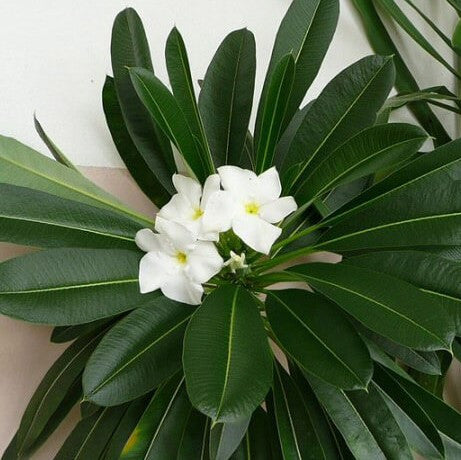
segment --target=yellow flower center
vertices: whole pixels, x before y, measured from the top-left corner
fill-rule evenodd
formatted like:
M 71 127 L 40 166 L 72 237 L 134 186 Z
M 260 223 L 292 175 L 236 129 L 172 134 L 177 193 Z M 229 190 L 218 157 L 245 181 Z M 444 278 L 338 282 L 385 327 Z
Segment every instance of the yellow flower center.
M 257 215 L 259 214 L 260 206 L 255 202 L 250 202 L 245 205 L 245 209 L 246 213 L 253 215 Z
M 182 265 L 186 264 L 187 260 L 187 254 L 181 251 L 177 251 L 177 252 L 175 256 L 178 262 Z
M 202 209 L 198 208 L 196 208 L 192 217 L 193 220 L 199 220 L 197 219 L 201 218 L 204 213 L 204 211 Z

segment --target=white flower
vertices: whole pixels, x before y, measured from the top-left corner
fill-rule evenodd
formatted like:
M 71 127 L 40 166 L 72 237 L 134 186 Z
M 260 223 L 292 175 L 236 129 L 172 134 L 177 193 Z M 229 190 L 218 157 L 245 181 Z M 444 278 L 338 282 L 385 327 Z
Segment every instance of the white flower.
M 207 202 L 212 194 L 220 190 L 220 180 L 217 174 L 212 175 L 208 177 L 204 185 L 202 194 L 202 188 L 200 184 L 197 180 L 178 174 L 173 175 L 173 183 L 178 193 L 174 195 L 168 203 L 162 207 L 157 215 L 163 218 L 180 224 L 187 228 L 197 239 L 208 241 L 218 241 L 218 232 L 205 232 L 202 225 L 203 217 L 206 211 Z
M 245 253 L 241 253 L 241 255 L 236 254 L 234 251 L 230 251 L 230 257 L 224 264 L 224 266 L 229 266 L 230 269 L 232 273 L 235 273 L 237 269 L 238 270 L 248 268 L 248 266 L 245 262 L 246 257 Z
M 139 273 L 140 290 L 143 294 L 160 289 L 165 296 L 177 301 L 193 305 L 200 304 L 203 292 L 202 284 L 206 282 L 219 272 L 223 265 L 223 260 L 212 242 L 198 241 L 193 234 L 180 224 L 157 217 L 155 228 L 159 233 L 155 233 L 149 229 L 140 230 L 136 236 L 136 242 L 139 247 L 148 253 L 141 259 Z
M 274 166 L 258 176 L 254 172 L 233 166 L 223 166 L 218 169 L 223 191 L 216 192 L 208 199 L 206 215 L 203 216 L 203 228 L 208 231 L 221 232 L 232 228 L 235 234 L 241 238 L 248 246 L 261 253 L 268 254 L 274 242 L 281 235 L 281 229 L 273 224 L 277 223 L 298 208 L 293 197 L 280 197 L 282 189 L 279 176 Z

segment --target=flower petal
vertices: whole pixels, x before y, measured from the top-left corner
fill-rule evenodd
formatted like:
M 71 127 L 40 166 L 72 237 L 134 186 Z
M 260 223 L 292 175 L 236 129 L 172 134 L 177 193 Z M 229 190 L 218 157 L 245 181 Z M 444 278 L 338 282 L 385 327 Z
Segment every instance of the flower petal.
M 203 210 L 206 206 L 208 200 L 212 194 L 220 190 L 220 178 L 218 174 L 213 174 L 207 178 L 203 187 L 203 191 L 200 205 Z
M 159 252 L 149 252 L 141 259 L 139 269 L 139 277 L 140 293 L 146 293 L 154 291 L 158 289 L 170 278 L 175 277 L 178 268 L 171 257 Z
M 221 183 L 224 189 L 232 193 L 234 196 L 244 198 L 253 198 L 256 191 L 257 178 L 256 174 L 252 171 L 233 166 L 224 166 L 217 168 L 221 179 Z
M 257 194 L 256 199 L 262 204 L 275 200 L 281 196 L 282 188 L 280 178 L 278 173 L 275 167 L 271 167 L 271 168 L 265 171 L 258 176 L 257 181 Z
M 221 232 L 229 230 L 231 227 L 231 223 L 236 210 L 236 204 L 234 198 L 229 192 L 223 191 L 218 191 L 211 195 L 204 210 L 204 214 L 202 218 L 202 227 L 204 232 Z
M 194 211 L 188 199 L 186 199 L 184 195 L 178 193 L 173 196 L 170 201 L 161 208 L 157 215 L 165 219 L 180 223 L 192 218 Z
M 192 232 L 191 232 L 182 225 L 172 221 L 163 218 L 157 215 L 155 224 L 155 228 L 158 232 L 167 236 L 173 246 L 178 250 L 184 251 L 189 250 L 196 240 L 196 238 Z
M 261 206 L 259 216 L 264 220 L 270 223 L 275 223 L 279 222 L 297 209 L 297 205 L 293 197 L 287 196 L 265 204 Z
M 161 288 L 163 294 L 170 299 L 192 305 L 200 305 L 203 292 L 203 287 L 199 284 L 192 281 L 184 271 L 180 271 L 175 277 L 169 279 Z
M 282 231 L 281 229 L 263 220 L 257 216 L 249 215 L 241 215 L 232 222 L 232 227 L 236 235 L 237 235 L 249 246 L 255 250 L 264 254 L 268 254 L 274 242 L 280 235 Z
M 203 241 L 199 241 L 194 249 L 188 255 L 188 266 L 187 268 L 189 276 L 195 281 L 199 283 L 205 283 L 220 271 L 224 262 L 213 243 Z
M 151 229 L 146 228 L 138 231 L 135 237 L 135 241 L 138 247 L 142 250 L 146 252 L 157 251 L 161 249 L 161 244 L 158 238 L 158 235 L 154 233 Z
M 175 187 L 179 194 L 183 195 L 185 199 L 187 199 L 193 207 L 199 207 L 200 203 L 200 199 L 202 194 L 202 187 L 198 181 L 186 176 L 179 174 L 174 174 L 172 180 Z

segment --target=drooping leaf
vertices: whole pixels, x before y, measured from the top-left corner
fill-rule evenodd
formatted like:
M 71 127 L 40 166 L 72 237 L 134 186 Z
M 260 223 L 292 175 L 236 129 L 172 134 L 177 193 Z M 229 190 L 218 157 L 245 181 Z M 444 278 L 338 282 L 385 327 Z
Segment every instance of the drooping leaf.
M 175 458 L 180 443 L 184 425 L 192 408 L 188 399 L 184 384 L 184 378 L 178 374 L 167 381 L 156 391 L 140 420 L 125 445 L 120 456 L 120 460 L 155 460 L 161 458 Z
M 398 343 L 420 350 L 450 349 L 454 333 L 454 326 L 450 318 L 441 305 L 432 298 L 405 281 L 374 271 L 342 264 L 312 263 L 295 267 L 289 270 L 306 281 L 317 290 L 332 300 L 368 328 Z
M 139 152 L 130 135 L 126 126 L 118 99 L 113 78 L 107 76 L 105 82 L 102 93 L 102 100 L 105 117 L 111 135 L 118 152 L 129 172 L 143 192 L 158 206 L 164 205 L 169 199 L 170 195 L 162 185 L 158 182 L 157 178 L 147 162 Z
M 140 255 L 138 251 L 116 250 L 70 249 L 55 249 L 31 254 L 9 260 L 0 264 L 0 312 L 11 317 L 35 323 L 58 325 L 73 325 L 86 323 L 113 316 L 151 302 L 158 294 L 144 294 L 139 293 L 138 270 Z
M 362 59 L 344 70 L 330 82 L 308 110 L 305 117 L 293 139 L 283 164 L 283 174 L 287 173 L 291 167 L 296 169 L 296 174 L 290 174 L 289 183 L 284 180 L 287 191 L 291 190 L 298 181 L 304 178 L 305 171 L 311 171 L 327 156 L 347 139 L 375 123 L 377 113 L 386 99 L 394 83 L 395 73 L 392 59 L 378 56 L 371 56 Z
M 124 248 L 135 249 L 134 237 L 141 226 L 130 218 L 121 214 L 63 198 L 36 190 L 7 184 L 0 184 L 0 241 L 39 247 L 64 247 L 113 248 Z
M 192 317 L 187 328 L 184 343 L 183 362 L 187 388 L 192 404 L 202 412 L 219 422 L 233 422 L 250 415 L 257 406 L 261 403 L 269 389 L 272 379 L 272 358 L 263 324 L 259 314 L 257 302 L 246 289 L 233 285 L 225 285 L 218 288 L 206 298 Z
M 139 97 L 151 115 L 171 141 L 177 148 L 198 179 L 203 182 L 207 176 L 213 172 L 213 164 L 211 158 L 203 148 L 191 130 L 185 116 L 172 93 L 169 90 L 151 71 L 140 68 L 131 68 L 130 73 L 133 85 Z
M 115 325 L 100 343 L 88 362 L 83 377 L 83 386 L 86 399 L 102 406 L 114 406 L 134 399 L 153 389 L 180 369 L 182 354 L 182 340 L 187 323 L 194 310 L 189 306 L 170 300 L 163 296 L 159 296 L 148 305 L 136 309 Z
M 215 424 L 210 431 L 209 444 L 210 460 L 228 460 L 240 445 L 240 443 L 244 437 L 250 422 L 250 417 L 246 417 L 236 422 Z
M 171 181 L 172 175 L 175 171 L 175 165 L 171 147 L 167 138 L 152 119 L 150 115 L 137 95 L 130 78 L 128 69 L 132 67 L 140 67 L 153 71 L 149 47 L 142 22 L 135 10 L 131 8 L 126 8 L 117 15 L 112 29 L 111 56 L 115 87 L 124 122 L 132 140 L 138 152 L 130 149 L 128 154 L 123 153 L 122 158 L 129 154 L 128 164 L 135 162 L 140 165 L 146 164 L 154 176 L 151 190 L 155 190 L 163 202 L 174 191 Z
M 220 166 L 228 164 L 242 166 L 242 158 L 252 106 L 256 66 L 255 43 L 253 34 L 244 28 L 230 33 L 221 44 L 215 54 L 207 70 L 200 93 L 199 102 L 199 108 L 215 165 Z
M 339 0 L 295 0 L 291 4 L 280 25 L 275 41 L 264 85 L 263 94 L 267 91 L 271 77 L 279 61 L 288 53 L 292 53 L 295 60 L 296 72 L 286 114 L 286 123 L 290 120 L 300 105 L 307 91 L 318 73 L 336 28 L 339 14 Z
M 256 160 L 255 162 L 256 172 L 260 173 L 272 166 L 277 144 L 282 134 L 284 125 L 283 125 L 295 74 L 295 64 L 293 55 L 290 53 L 282 57 L 273 71 L 260 107 L 261 113 L 259 126 L 255 132 Z
M 351 325 L 337 306 L 320 296 L 301 290 L 271 291 L 266 300 L 266 312 L 274 334 L 285 351 L 301 366 L 310 373 L 340 388 L 351 389 L 365 388 L 371 378 L 372 372 L 372 363 L 365 345 Z M 341 337 L 336 333 L 342 331 Z
M 388 167 L 393 166 L 412 157 L 427 139 L 427 134 L 416 126 L 406 124 L 397 123 L 393 124 L 379 125 L 366 129 L 348 140 L 328 156 L 314 169 L 308 174 L 300 185 L 296 195 L 298 205 L 308 203 L 313 199 L 335 188 Z
M 101 208 L 110 210 L 127 215 L 135 221 L 144 225 L 152 225 L 152 220 L 138 214 L 109 194 L 98 187 L 79 173 L 57 162 L 52 160 L 11 138 L 0 136 L 0 183 L 9 184 L 29 188 Z

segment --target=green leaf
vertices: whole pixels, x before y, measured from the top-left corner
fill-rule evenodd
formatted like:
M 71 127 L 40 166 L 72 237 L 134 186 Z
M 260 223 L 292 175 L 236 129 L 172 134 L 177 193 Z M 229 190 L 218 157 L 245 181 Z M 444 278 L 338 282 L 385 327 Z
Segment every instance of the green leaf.
M 377 125 L 366 129 L 348 140 L 324 159 L 316 168 L 306 175 L 296 194 L 297 204 L 310 203 L 313 199 L 337 187 L 351 182 L 380 170 L 397 164 L 412 157 L 427 139 L 427 134 L 418 127 L 408 124 L 397 123 L 393 124 Z
M 199 107 L 215 165 L 219 166 L 229 164 L 240 166 L 251 113 L 255 80 L 256 62 L 256 54 L 254 37 L 252 33 L 244 28 L 230 33 L 221 44 L 215 54 L 207 70 L 200 93 L 199 102 Z
M 50 194 L 27 188 L 6 184 L 0 184 L 0 195 L 2 199 L 0 203 L 0 240 L 20 244 L 39 247 L 60 247 L 123 248 L 136 249 L 134 239 L 137 231 L 141 229 L 140 225 L 127 216 L 111 211 L 94 207 L 83 203 L 62 198 Z
M 102 336 L 104 332 L 99 332 L 88 338 L 81 339 L 72 344 L 58 359 L 48 371 L 33 395 L 23 415 L 16 439 L 16 447 L 19 455 L 23 455 L 30 451 L 55 413 L 60 407 L 65 399 L 77 378 L 80 378 L 86 362 Z M 79 392 L 81 396 L 81 386 Z
M 286 191 L 290 190 L 299 180 L 304 178 L 304 173 L 308 170 L 312 171 L 323 159 L 343 143 L 347 139 L 375 123 L 377 113 L 386 99 L 394 83 L 395 71 L 392 59 L 378 56 L 371 56 L 362 59 L 344 70 L 329 83 L 307 112 L 305 117 L 293 139 L 283 164 L 283 174 L 287 172 L 289 168 L 296 166 L 296 173 L 286 185 Z
M 72 341 L 82 336 L 88 335 L 94 331 L 98 329 L 105 324 L 106 324 L 115 320 L 111 318 L 104 318 L 93 322 L 72 326 L 58 326 L 53 329 L 50 339 L 51 343 L 64 343 Z
M 194 310 L 189 306 L 159 296 L 148 305 L 136 309 L 116 324 L 104 338 L 90 358 L 84 372 L 83 383 L 85 399 L 102 406 L 113 406 L 132 400 L 150 391 L 175 373 L 181 368 L 182 340 L 187 323 Z
M 140 253 L 134 251 L 120 250 L 68 249 L 56 249 L 31 254 L 9 260 L 0 264 L 0 313 L 29 322 L 56 325 L 72 325 L 86 323 L 113 316 L 144 304 L 149 304 L 158 294 L 144 294 L 139 293 L 138 272 Z
M 170 194 L 159 184 L 155 175 L 144 158 L 139 153 L 127 129 L 116 93 L 114 79 L 107 75 L 102 93 L 102 98 L 103 108 L 107 124 L 113 140 L 118 152 L 129 172 L 143 192 L 158 206 L 162 206 L 169 200 Z
M 450 349 L 454 333 L 454 327 L 450 318 L 442 307 L 433 299 L 410 284 L 397 278 L 373 271 L 344 264 L 311 263 L 294 267 L 289 271 L 294 273 L 341 307 L 368 328 L 398 343 L 420 350 Z
M 210 433 L 209 445 L 210 459 L 213 460 L 228 460 L 239 446 L 247 431 L 250 421 L 250 417 L 245 417 L 238 421 L 230 423 L 220 423 L 216 424 L 211 428 Z
M 345 263 L 386 273 L 406 281 L 418 287 L 425 292 L 434 296 L 438 299 L 451 315 L 456 325 L 457 332 L 461 334 L 461 288 L 459 284 L 461 273 L 461 267 L 459 263 L 433 254 L 417 251 L 388 251 L 367 254 L 347 259 Z
M 272 166 L 277 144 L 283 132 L 285 117 L 295 73 L 295 63 L 293 55 L 290 53 L 282 57 L 273 71 L 265 93 L 260 105 L 261 116 L 259 125 L 255 132 L 256 160 L 256 172 L 260 173 Z
M 223 285 L 211 293 L 193 315 L 187 328 L 184 343 L 183 362 L 187 388 L 192 404 L 202 412 L 218 422 L 233 422 L 250 415 L 263 400 L 269 389 L 272 379 L 272 356 L 259 312 L 257 300 L 244 288 L 233 285 Z
M 171 178 L 176 169 L 172 150 L 167 138 L 152 119 L 150 115 L 137 95 L 130 78 L 128 68 L 135 67 L 140 67 L 153 71 L 149 47 L 142 22 L 135 10 L 131 8 L 126 8 L 117 15 L 112 29 L 111 50 L 111 57 L 114 80 L 117 96 L 125 124 L 138 153 L 132 152 L 133 160 L 141 164 L 145 163 L 150 170 L 155 175 L 152 187 L 157 190 L 163 201 L 167 199 L 168 195 L 174 193 Z
M 356 459 L 396 459 L 413 459 L 412 455 L 405 438 L 379 390 L 375 385 L 371 384 L 367 393 L 363 391 L 346 392 L 312 378 L 308 378 L 317 397 L 343 437 L 348 447 Z
M 34 113 L 34 122 L 35 128 L 40 137 L 47 147 L 48 149 L 55 159 L 57 161 L 65 166 L 78 172 L 80 171 L 76 167 L 48 136 Z
M 334 34 L 339 16 L 339 0 L 295 0 L 291 4 L 280 25 L 275 41 L 263 90 L 263 95 L 267 91 L 271 77 L 279 61 L 288 53 L 292 53 L 295 60 L 296 71 L 292 90 L 288 104 L 286 116 L 286 123 L 290 120 L 300 105 L 306 93 L 316 76 L 320 68 Z
M 274 375 L 273 394 L 273 407 L 282 455 L 284 459 L 297 459 L 301 460 L 305 458 L 320 459 L 326 458 L 323 454 L 322 448 L 317 437 L 316 429 L 305 406 L 299 390 L 297 386 L 288 374 L 276 363 Z
M 138 223 L 152 225 L 153 221 L 136 213 L 111 195 L 98 187 L 79 173 L 57 162 L 52 160 L 11 138 L 0 136 L 0 183 L 4 183 L 34 189 L 71 200 L 114 211 L 128 216 Z
M 461 76 L 440 54 L 414 25 L 408 18 L 394 1 L 395 0 L 375 0 L 400 26 L 418 45 L 440 63 L 449 71 L 458 78 L 461 78 Z
M 210 157 L 203 150 L 188 124 L 187 120 L 178 103 L 173 95 L 168 89 L 151 71 L 140 68 L 130 68 L 130 74 L 133 85 L 139 97 L 154 119 L 176 147 L 182 155 L 186 162 L 191 168 L 199 180 L 203 182 L 208 175 L 212 173 L 214 168 Z
M 269 292 L 266 302 L 266 311 L 272 330 L 283 349 L 301 366 L 308 372 L 325 381 L 341 388 L 350 389 L 365 388 L 372 377 L 372 363 L 367 348 L 353 327 L 345 317 L 337 306 L 320 296 L 301 290 L 291 290 Z M 341 337 L 336 333 L 342 331 Z
M 443 94 L 433 91 L 426 90 L 422 90 L 417 92 L 405 94 L 400 94 L 387 99 L 381 110 L 394 110 L 417 101 L 425 101 L 440 100 L 457 101 L 459 100 L 456 96 L 447 94 Z
M 120 460 L 150 460 L 176 458 L 178 446 L 180 444 L 184 426 L 192 409 L 184 386 L 184 378 L 180 375 L 176 375 L 162 385 L 155 393 L 139 422 L 126 443 L 120 456 Z
M 66 440 L 56 456 L 54 460 L 86 460 L 90 458 L 99 458 L 105 449 L 106 445 L 129 406 L 125 405 L 111 408 L 104 408 L 93 415 L 80 421 Z
M 196 458 L 199 460 L 209 459 L 209 454 L 208 439 L 210 420 L 201 413 L 192 408 L 184 426 L 184 430 L 181 437 L 181 441 L 178 447 L 177 460 L 188 460 L 192 458 Z

